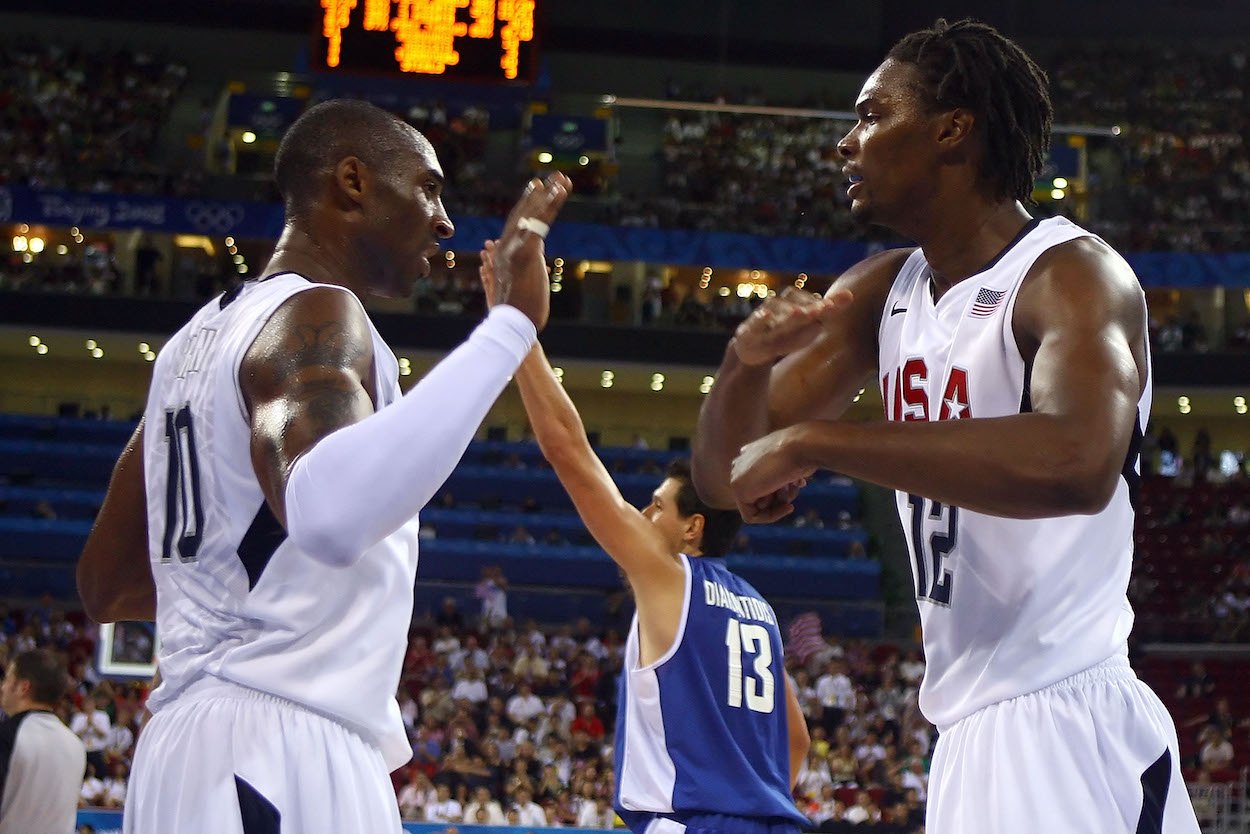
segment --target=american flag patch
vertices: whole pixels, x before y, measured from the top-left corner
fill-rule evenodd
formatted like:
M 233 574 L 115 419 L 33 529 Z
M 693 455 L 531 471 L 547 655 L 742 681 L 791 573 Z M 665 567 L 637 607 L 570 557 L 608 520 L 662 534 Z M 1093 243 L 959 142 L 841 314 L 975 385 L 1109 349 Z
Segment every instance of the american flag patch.
M 991 315 L 1006 295 L 1005 291 L 996 291 L 981 287 L 969 314 L 973 317 L 987 317 Z

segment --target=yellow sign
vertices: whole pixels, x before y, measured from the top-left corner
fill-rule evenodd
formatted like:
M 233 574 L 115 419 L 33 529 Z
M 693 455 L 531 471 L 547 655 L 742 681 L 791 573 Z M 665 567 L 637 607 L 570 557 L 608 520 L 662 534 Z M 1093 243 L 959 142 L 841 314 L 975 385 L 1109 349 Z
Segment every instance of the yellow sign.
M 363 0 L 363 10 L 356 12 L 361 0 L 319 0 L 323 11 L 320 48 L 326 68 L 389 69 L 410 73 L 441 75 L 462 64 L 462 56 L 472 44 L 474 58 L 481 58 L 493 43 L 498 44 L 493 67 L 477 61 L 458 75 L 493 76 L 516 80 L 520 71 L 522 45 L 534 41 L 535 0 Z M 356 37 L 363 33 L 392 33 L 394 53 L 386 59 L 379 58 L 377 38 Z

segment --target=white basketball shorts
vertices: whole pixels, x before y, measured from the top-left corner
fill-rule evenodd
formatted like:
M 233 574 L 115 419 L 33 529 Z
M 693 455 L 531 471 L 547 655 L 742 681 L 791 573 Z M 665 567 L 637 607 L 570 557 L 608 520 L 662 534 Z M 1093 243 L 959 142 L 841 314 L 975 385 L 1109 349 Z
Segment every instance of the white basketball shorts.
M 378 749 L 346 726 L 284 699 L 211 678 L 198 681 L 184 694 L 154 715 L 143 729 L 137 749 L 124 812 L 123 834 L 274 834 L 290 832 L 305 834 L 397 834 L 402 831 L 396 799 L 386 766 Z
M 940 734 L 931 766 L 925 830 L 930 834 L 1199 834 L 1199 828 L 1180 772 L 1175 724 L 1158 698 L 1133 672 L 1124 656 L 1116 657 L 1036 692 L 991 705 L 965 717 Z

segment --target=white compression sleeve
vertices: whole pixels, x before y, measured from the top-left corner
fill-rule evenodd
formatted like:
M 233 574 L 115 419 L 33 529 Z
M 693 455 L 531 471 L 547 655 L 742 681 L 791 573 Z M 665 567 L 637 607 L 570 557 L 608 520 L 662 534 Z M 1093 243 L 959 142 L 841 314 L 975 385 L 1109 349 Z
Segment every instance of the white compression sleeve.
M 538 338 L 533 323 L 515 307 L 497 305 L 464 343 L 447 356 L 401 399 L 365 419 L 327 435 L 294 462 L 285 487 L 286 528 L 290 539 L 305 553 L 327 564 L 346 567 L 358 561 L 366 550 L 407 523 L 435 495 L 459 461 L 485 415 Z

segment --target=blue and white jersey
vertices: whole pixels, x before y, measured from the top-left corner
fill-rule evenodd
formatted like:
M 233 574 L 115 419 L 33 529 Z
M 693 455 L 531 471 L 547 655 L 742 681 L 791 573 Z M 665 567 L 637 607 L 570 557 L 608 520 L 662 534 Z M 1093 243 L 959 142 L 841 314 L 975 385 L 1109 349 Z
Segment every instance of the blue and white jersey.
M 722 559 L 681 557 L 686 579 L 685 601 L 676 637 L 668 652 L 647 667 L 639 664 L 639 628 L 636 614 L 627 641 L 615 735 L 616 809 L 633 831 L 641 833 L 655 816 L 682 821 L 684 817 L 712 814 L 790 822 L 805 827 L 809 824 L 794 806 L 789 789 L 789 742 L 782 642 L 774 611 L 751 585 L 729 571 Z

